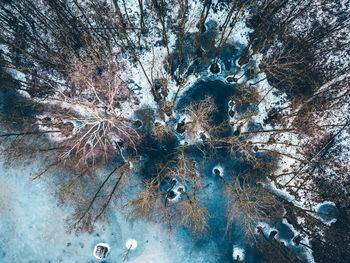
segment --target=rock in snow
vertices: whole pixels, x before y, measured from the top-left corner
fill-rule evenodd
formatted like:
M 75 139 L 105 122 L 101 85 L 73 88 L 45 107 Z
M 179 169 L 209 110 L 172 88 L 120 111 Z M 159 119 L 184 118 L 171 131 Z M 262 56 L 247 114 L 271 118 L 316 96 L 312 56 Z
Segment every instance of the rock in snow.
M 101 260 L 106 258 L 109 252 L 110 248 L 108 244 L 104 243 L 98 243 L 94 248 L 93 252 L 93 256 L 96 258 Z

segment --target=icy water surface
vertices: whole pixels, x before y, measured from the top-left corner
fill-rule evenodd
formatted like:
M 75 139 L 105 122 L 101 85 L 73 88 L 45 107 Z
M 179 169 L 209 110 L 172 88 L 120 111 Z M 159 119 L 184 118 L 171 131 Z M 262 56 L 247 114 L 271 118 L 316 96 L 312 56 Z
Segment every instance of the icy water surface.
M 204 158 L 195 147 L 188 147 L 197 163 L 198 171 L 204 179 L 203 183 L 206 187 L 205 199 L 211 215 L 209 219 L 210 230 L 206 235 L 199 237 L 190 235 L 186 229 L 181 228 L 171 233 L 163 226 L 142 221 L 135 223 L 127 222 L 119 211 L 114 211 L 111 216 L 109 222 L 97 225 L 95 233 L 77 235 L 67 232 L 65 221 L 69 216 L 71 212 L 69 207 L 57 207 L 56 190 L 52 175 L 47 174 L 40 180 L 31 181 L 32 171 L 40 162 L 28 165 L 24 163 L 11 169 L 5 169 L 1 166 L 0 183 L 0 261 L 5 263 L 22 262 L 102 262 L 94 258 L 93 250 L 97 243 L 107 243 L 110 247 L 109 254 L 103 262 L 122 262 L 123 255 L 127 252 L 126 244 L 132 239 L 137 240 L 137 247 L 130 251 L 127 262 L 144 263 L 152 262 L 167 263 L 207 262 L 212 263 L 220 262 L 225 263 L 234 261 L 232 256 L 244 255 L 245 262 L 260 262 L 254 242 L 248 242 L 244 237 L 243 229 L 238 225 L 233 225 L 230 231 L 226 232 L 225 201 L 224 187 L 215 174 L 215 169 L 219 170 L 222 176 L 234 178 L 238 174 L 248 168 L 248 164 L 230 156 L 226 150 L 219 150 L 217 154 L 208 158 Z M 218 110 L 214 115 L 215 125 L 228 120 L 228 99 L 235 94 L 235 86 L 219 80 L 208 80 L 198 82 L 182 96 L 178 104 L 178 110 L 193 102 L 199 101 L 210 95 L 213 98 Z M 145 150 L 146 161 L 140 176 L 145 177 L 152 171 L 147 170 L 156 162 L 164 162 L 165 153 L 174 150 L 178 145 L 178 140 L 174 137 L 163 145 L 153 145 L 152 150 Z M 278 230 L 280 238 L 291 244 L 294 233 L 282 222 L 270 229 Z M 233 130 L 228 129 L 223 131 L 223 135 L 227 136 L 231 134 Z M 155 142 L 146 141 L 145 149 Z
M 87 234 L 80 235 L 70 234 L 66 232 L 65 220 L 69 214 L 69 209 L 64 209 L 56 206 L 56 201 L 54 197 L 54 185 L 50 184 L 50 180 L 32 182 L 28 179 L 30 172 L 30 166 L 23 170 L 2 170 L 0 178 L 0 263 L 29 262 L 102 262 L 93 258 L 93 249 L 96 244 L 102 242 L 109 243 L 111 250 L 105 262 L 121 262 L 122 255 L 126 252 L 126 242 L 131 238 L 137 240 L 137 248 L 131 252 L 128 262 L 162 262 L 166 263 L 179 262 L 217 262 L 215 255 L 221 253 L 213 242 L 209 242 L 204 249 L 197 249 L 190 237 L 180 231 L 178 235 L 171 234 L 158 225 L 142 222 L 131 224 L 125 221 L 121 215 L 117 213 L 113 214 L 108 224 L 98 225 L 95 233 L 91 235 Z

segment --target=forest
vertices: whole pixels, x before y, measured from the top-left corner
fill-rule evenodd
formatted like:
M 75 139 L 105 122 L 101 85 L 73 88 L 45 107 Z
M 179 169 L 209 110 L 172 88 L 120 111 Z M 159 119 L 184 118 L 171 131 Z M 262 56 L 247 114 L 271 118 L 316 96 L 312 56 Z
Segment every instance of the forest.
M 165 263 L 208 262 L 325 263 L 350 262 L 350 0 L 11 0 L 1 0 L 0 5 L 0 257 L 0 262 L 146 262 Z

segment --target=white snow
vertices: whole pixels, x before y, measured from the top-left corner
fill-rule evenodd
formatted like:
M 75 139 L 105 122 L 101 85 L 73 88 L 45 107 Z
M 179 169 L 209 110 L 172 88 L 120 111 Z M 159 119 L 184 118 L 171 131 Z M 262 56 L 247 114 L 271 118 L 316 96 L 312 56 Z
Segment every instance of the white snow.
M 134 239 L 129 239 L 126 241 L 126 245 L 125 243 L 126 248 L 132 250 L 136 249 L 137 245 L 137 241 Z
M 216 167 L 213 167 L 212 171 L 213 175 L 217 175 L 215 173 L 216 168 L 220 173 L 220 177 L 221 175 L 223 178 L 224 174 L 224 170 L 222 166 L 218 165 L 214 166 Z
M 176 183 L 172 190 L 175 194 L 175 197 L 171 199 L 167 199 L 171 202 L 177 202 L 180 198 L 182 193 L 180 192 L 183 191 L 187 190 L 186 189 L 184 185 L 178 182 L 176 182 Z M 180 191 L 180 189 L 181 189 L 183 190 Z
M 245 251 L 244 249 L 240 247 L 235 245 L 233 248 L 233 253 L 232 255 L 234 260 L 239 261 L 243 261 L 245 257 Z

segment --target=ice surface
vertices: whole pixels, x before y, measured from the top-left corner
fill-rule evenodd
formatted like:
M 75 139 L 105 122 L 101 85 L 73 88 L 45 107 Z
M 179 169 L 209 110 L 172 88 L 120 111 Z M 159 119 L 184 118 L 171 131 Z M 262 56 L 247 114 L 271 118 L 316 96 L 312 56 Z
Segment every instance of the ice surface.
M 170 233 L 160 225 L 141 221 L 133 224 L 126 221 L 120 213 L 113 214 L 109 223 L 97 225 L 95 234 L 83 234 L 67 233 L 65 221 L 71 211 L 69 207 L 58 207 L 54 191 L 55 187 L 49 175 L 41 180 L 31 181 L 30 176 L 35 165 L 18 167 L 14 169 L 4 169 L 1 164 L 0 183 L 0 263 L 57 262 L 73 263 L 90 262 L 100 262 L 93 255 L 94 246 L 99 243 L 107 243 L 110 247 L 109 256 L 105 259 L 109 262 L 120 262 L 127 245 L 133 244 L 134 249 L 127 258 L 127 262 L 140 263 L 165 263 L 208 262 L 217 262 L 213 255 L 221 253 L 213 243 L 201 248 L 195 247 L 192 243 L 192 238 L 184 232 Z
M 331 225 L 331 224 L 336 222 L 338 220 L 336 219 L 337 213 L 337 209 L 335 204 L 334 203 L 334 202 L 329 201 L 325 201 L 322 203 L 317 205 L 315 210 L 320 213 L 323 213 L 316 216 L 323 222 L 326 224 Z

